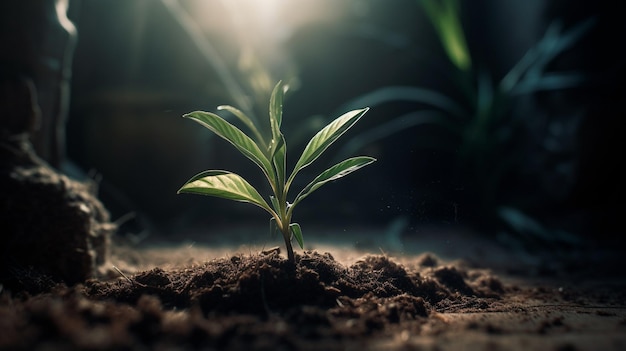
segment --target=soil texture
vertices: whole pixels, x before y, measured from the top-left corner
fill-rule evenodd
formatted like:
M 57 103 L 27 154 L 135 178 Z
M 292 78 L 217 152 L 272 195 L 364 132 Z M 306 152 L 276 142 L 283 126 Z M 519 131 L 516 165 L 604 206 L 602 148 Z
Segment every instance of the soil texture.
M 454 350 L 458 349 L 499 350 L 545 349 L 550 350 L 617 350 L 626 348 L 626 312 L 623 303 L 626 292 L 621 284 L 582 284 L 578 286 L 557 286 L 544 282 L 517 281 L 509 277 L 502 279 L 489 270 L 469 266 L 460 262 L 447 262 L 430 253 L 395 259 L 385 255 L 365 255 L 348 263 L 338 261 L 329 253 L 307 251 L 297 255 L 294 268 L 276 248 L 257 253 L 232 255 L 200 262 L 159 267 L 127 273 L 116 267 L 108 273 L 111 277 L 90 280 L 71 287 L 55 284 L 41 278 L 38 285 L 31 283 L 19 292 L 3 291 L 0 303 L 0 349 L 5 350 Z M 172 256 L 181 253 L 171 249 Z

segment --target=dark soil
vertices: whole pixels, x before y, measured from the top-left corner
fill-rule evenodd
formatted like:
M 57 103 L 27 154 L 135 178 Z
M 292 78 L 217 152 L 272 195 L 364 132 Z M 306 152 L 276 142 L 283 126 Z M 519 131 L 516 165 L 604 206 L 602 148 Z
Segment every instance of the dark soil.
M 292 268 L 276 248 L 257 254 L 239 255 L 166 269 L 155 268 L 128 275 L 119 271 L 114 279 L 94 279 L 72 287 L 42 284 L 39 291 L 14 293 L 4 292 L 0 304 L 0 350 L 68 350 L 77 349 L 100 350 L 357 350 L 440 350 L 464 348 L 466 342 L 475 343 L 474 349 L 542 349 L 566 350 L 593 349 L 601 339 L 604 349 L 618 349 L 626 344 L 626 316 L 623 305 L 626 290 L 619 288 L 589 291 L 543 286 L 521 286 L 514 282 L 506 283 L 488 271 L 444 262 L 430 253 L 412 258 L 405 266 L 383 255 L 367 255 L 349 265 L 337 262 L 330 253 L 307 252 L 297 255 L 297 266 Z M 580 329 L 585 331 L 589 345 L 567 337 Z M 602 333 L 595 333 L 594 325 L 602 327 Z M 587 318 L 581 327 L 580 316 Z

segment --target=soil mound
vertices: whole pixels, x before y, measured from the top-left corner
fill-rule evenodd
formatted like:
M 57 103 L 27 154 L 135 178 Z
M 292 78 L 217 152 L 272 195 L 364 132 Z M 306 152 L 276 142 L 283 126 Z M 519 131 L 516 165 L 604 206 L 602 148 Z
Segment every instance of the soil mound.
M 340 265 L 330 253 L 307 252 L 297 256 L 295 268 L 275 249 L 256 255 L 239 255 L 172 270 L 156 268 L 111 281 L 93 280 L 74 287 L 59 286 L 45 293 L 12 297 L 4 293 L 1 313 L 7 333 L 0 340 L 0 346 L 15 349 L 116 349 L 142 350 L 148 348 L 247 350 L 251 349 L 294 350 L 321 349 L 344 349 L 347 342 L 353 345 L 376 335 L 390 335 L 401 330 L 418 334 L 431 314 L 465 307 L 487 309 L 505 293 L 505 288 L 497 278 L 453 266 L 438 265 L 438 260 L 431 255 L 421 256 L 415 268 L 408 269 L 384 256 L 376 255 L 366 256 L 349 266 Z

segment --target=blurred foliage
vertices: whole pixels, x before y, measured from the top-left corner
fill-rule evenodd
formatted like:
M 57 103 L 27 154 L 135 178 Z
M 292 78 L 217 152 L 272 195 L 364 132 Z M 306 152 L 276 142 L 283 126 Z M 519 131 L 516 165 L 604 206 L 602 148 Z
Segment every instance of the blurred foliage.
M 460 11 L 460 4 L 458 0 L 420 0 L 422 6 L 436 30 L 442 44 L 449 58 L 459 70 L 465 71 L 471 69 L 471 57 L 466 42 L 459 15 Z
M 454 172 L 455 182 L 467 188 L 468 193 L 473 194 L 465 208 L 473 208 L 469 223 L 482 229 L 500 230 L 505 229 L 519 233 L 523 229 L 525 235 L 546 237 L 544 229 L 533 231 L 528 228 L 539 228 L 539 225 L 520 226 L 518 222 L 532 218 L 524 213 L 525 199 L 513 198 L 506 182 L 507 176 L 523 167 L 523 151 L 519 138 L 525 119 L 519 117 L 513 110 L 522 97 L 542 91 L 556 91 L 580 86 L 586 80 L 583 72 L 564 73 L 550 71 L 550 64 L 558 56 L 573 46 L 594 24 L 593 18 L 566 30 L 556 20 L 550 25 L 544 35 L 508 72 L 501 80 L 495 81 L 489 71 L 473 65 L 460 22 L 459 1 L 424 0 L 420 2 L 437 33 L 448 59 L 456 69 L 456 89 L 461 93 L 460 98 L 453 98 L 434 89 L 416 86 L 385 86 L 355 98 L 342 105 L 340 110 L 350 109 L 356 106 L 379 106 L 393 102 L 397 103 L 408 102 L 422 104 L 420 109 L 402 115 L 384 120 L 370 130 L 350 140 L 340 152 L 339 157 L 350 154 L 370 144 L 414 127 L 435 126 L 450 136 L 429 141 L 422 147 L 441 150 L 455 155 L 456 161 Z

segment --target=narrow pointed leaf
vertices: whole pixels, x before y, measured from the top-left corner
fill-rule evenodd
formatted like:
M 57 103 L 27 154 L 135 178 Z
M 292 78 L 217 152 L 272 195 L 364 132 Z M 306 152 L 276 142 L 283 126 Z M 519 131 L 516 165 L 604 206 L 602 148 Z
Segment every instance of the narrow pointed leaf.
M 284 86 L 280 80 L 276 85 L 271 95 L 269 108 L 270 128 L 271 126 L 272 138 L 269 147 L 269 153 L 272 157 L 276 151 L 280 146 L 281 138 L 281 134 L 280 129 L 282 122 L 283 103 L 284 93 Z
M 237 148 L 240 152 L 259 166 L 269 179 L 274 179 L 274 173 L 272 165 L 268 159 L 255 142 L 238 128 L 226 121 L 218 115 L 208 112 L 200 111 L 196 111 L 183 116 L 189 118 L 199 123 L 230 143 Z
M 333 121 L 317 133 L 308 143 L 298 161 L 291 176 L 292 179 L 296 173 L 316 160 L 327 148 L 350 128 L 367 112 L 369 108 L 363 108 L 365 109 L 354 110 L 346 113 Z
M 360 156 L 345 160 L 329 168 L 320 174 L 303 189 L 296 197 L 292 206 L 294 206 L 321 186 L 327 183 L 345 176 L 376 161 L 374 158 L 366 156 Z
M 273 156 L 272 160 L 276 177 L 276 186 L 279 193 L 283 193 L 286 177 L 286 144 L 284 136 L 281 133 L 279 146 Z
M 289 227 L 291 232 L 298 243 L 301 249 L 304 249 L 303 244 L 303 240 L 302 231 L 300 225 L 297 223 L 291 223 Z
M 178 191 L 178 193 L 184 193 L 204 195 L 254 204 L 273 214 L 272 209 L 253 186 L 240 176 L 232 172 L 220 170 L 210 170 L 199 173 L 186 182 Z
M 217 107 L 218 110 L 224 110 L 228 111 L 238 118 L 241 122 L 245 124 L 248 129 L 252 132 L 257 139 L 257 141 L 261 143 L 265 143 L 265 141 L 251 118 L 247 116 L 244 112 L 232 106 L 228 105 L 222 105 Z
M 282 117 L 283 103 L 285 87 L 280 80 L 276 85 L 272 93 L 270 100 L 270 109 L 269 111 L 272 124 L 276 126 L 277 128 L 272 127 L 273 131 L 279 131 L 282 123 Z
M 270 200 L 272 205 L 274 209 L 277 213 L 280 213 L 280 207 L 278 199 L 274 196 L 270 196 Z

